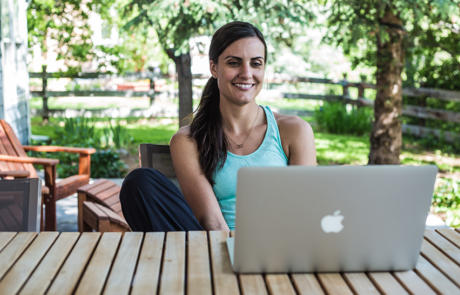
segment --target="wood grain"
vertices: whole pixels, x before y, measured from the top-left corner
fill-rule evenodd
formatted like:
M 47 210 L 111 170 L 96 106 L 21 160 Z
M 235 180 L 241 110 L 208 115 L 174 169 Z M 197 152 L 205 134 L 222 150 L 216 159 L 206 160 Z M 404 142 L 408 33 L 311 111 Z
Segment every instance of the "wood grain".
M 292 280 L 297 291 L 301 294 L 312 294 L 318 295 L 325 294 L 322 288 L 315 275 L 313 274 L 292 274 Z
M 187 256 L 188 256 L 187 267 L 187 294 L 212 294 L 212 286 L 210 274 L 210 259 L 209 254 L 207 233 L 204 231 L 188 231 Z
M 185 238 L 186 240 L 185 232 L 168 232 L 166 235 L 166 239 L 162 270 L 161 276 L 159 294 L 183 294 L 185 290 Z
M 128 294 L 133 276 L 142 241 L 143 237 L 143 233 L 139 232 L 128 232 L 123 235 L 123 238 L 112 268 L 106 285 L 104 290 L 104 294 Z
M 294 288 L 291 283 L 288 275 L 284 274 L 267 274 L 265 278 L 266 278 L 266 283 L 270 294 L 285 294 L 287 295 L 292 294 L 296 294 Z
M 226 240 L 228 236 L 228 232 L 218 231 L 209 231 L 210 245 L 211 261 L 214 290 L 215 294 L 238 294 L 239 290 L 237 278 L 232 268 L 226 244 Z
M 17 234 L 14 238 L 0 253 L 0 279 L 2 279 L 5 274 L 8 270 L 13 264 L 16 260 L 30 244 L 36 236 L 36 233 L 29 232 L 27 233 L 21 233 Z
M 322 274 L 318 274 L 318 278 L 320 281 L 322 285 L 328 294 L 352 294 L 352 292 L 345 281 L 340 274 L 332 273 L 324 273 Z
M 352 288 L 355 293 L 360 294 L 380 294 L 380 293 L 369 278 L 365 273 L 344 273 L 344 277 L 345 279 Z

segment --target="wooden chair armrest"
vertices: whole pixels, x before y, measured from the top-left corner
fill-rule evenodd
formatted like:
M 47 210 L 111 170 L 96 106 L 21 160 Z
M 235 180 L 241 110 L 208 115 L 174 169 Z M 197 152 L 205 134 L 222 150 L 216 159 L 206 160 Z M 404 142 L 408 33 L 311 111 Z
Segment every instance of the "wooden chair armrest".
M 30 174 L 30 172 L 25 170 L 11 170 L 9 171 L 0 171 L 0 178 L 10 177 L 15 178 L 27 178 Z
M 11 162 L 22 163 L 35 164 L 47 166 L 56 166 L 59 162 L 59 160 L 55 159 L 44 158 L 26 157 L 21 157 L 5 155 L 0 155 L 0 161 Z
M 78 148 L 74 147 L 56 146 L 23 146 L 24 150 L 28 151 L 45 152 L 61 152 L 76 153 L 80 154 L 89 155 L 96 153 L 96 149 L 92 148 Z

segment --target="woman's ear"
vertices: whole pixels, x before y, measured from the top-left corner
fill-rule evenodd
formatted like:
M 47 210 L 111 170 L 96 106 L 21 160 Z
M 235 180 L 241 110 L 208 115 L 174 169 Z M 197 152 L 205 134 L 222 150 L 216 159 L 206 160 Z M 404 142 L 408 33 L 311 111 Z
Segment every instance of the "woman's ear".
M 211 60 L 210 61 L 210 71 L 213 78 L 217 79 L 217 64 L 215 63 Z

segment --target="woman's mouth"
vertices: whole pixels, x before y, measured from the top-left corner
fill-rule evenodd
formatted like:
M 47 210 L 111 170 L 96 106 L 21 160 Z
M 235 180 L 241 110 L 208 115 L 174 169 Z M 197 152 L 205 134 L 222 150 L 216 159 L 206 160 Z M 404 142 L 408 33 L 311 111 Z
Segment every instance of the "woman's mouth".
M 231 83 L 235 86 L 243 90 L 245 90 L 249 89 L 256 84 L 250 83 Z

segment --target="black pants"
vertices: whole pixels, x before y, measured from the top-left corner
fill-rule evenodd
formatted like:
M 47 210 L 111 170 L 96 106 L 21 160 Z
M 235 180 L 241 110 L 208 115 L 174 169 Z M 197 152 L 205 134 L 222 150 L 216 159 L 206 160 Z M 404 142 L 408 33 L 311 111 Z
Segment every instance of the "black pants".
M 144 232 L 151 231 L 180 231 L 203 230 L 183 196 L 175 184 L 157 170 L 150 168 L 137 168 L 127 175 L 122 185 L 120 193 L 120 200 L 124 217 L 133 231 L 140 231 Z

